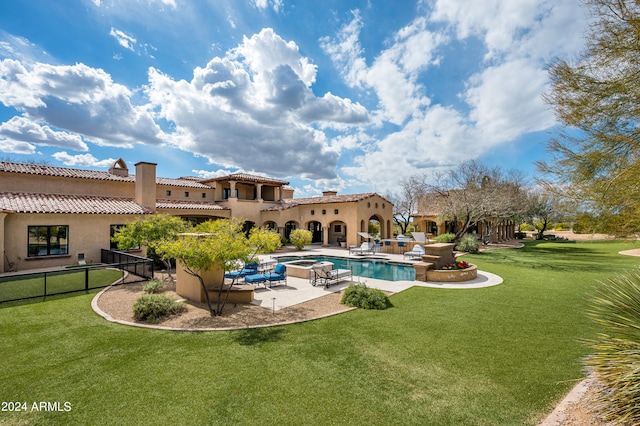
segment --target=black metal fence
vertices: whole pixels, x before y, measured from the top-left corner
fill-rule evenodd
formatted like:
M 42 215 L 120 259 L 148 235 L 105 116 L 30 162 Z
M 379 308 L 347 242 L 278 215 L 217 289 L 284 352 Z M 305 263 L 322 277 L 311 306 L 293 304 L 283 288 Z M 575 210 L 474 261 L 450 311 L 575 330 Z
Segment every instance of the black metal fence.
M 109 250 L 101 249 L 101 262 L 128 272 L 145 280 L 153 278 L 154 274 L 154 260 L 115 250 Z
M 116 284 L 124 284 L 145 281 L 153 278 L 154 271 L 153 260 L 116 251 L 102 250 L 102 264 L 72 267 L 44 272 L 28 272 L 0 276 L 0 303 L 39 298 L 45 298 L 49 296 L 94 290 Z

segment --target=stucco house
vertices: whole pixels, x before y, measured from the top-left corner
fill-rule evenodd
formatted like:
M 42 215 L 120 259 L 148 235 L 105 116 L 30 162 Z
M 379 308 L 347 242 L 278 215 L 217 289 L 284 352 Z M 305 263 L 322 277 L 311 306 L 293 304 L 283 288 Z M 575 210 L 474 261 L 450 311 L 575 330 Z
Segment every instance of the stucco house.
M 140 162 L 135 165 L 135 174 L 131 173 L 122 159 L 116 161 L 108 171 L 93 171 L 34 164 L 0 162 L 0 271 L 21 270 L 77 264 L 80 260 L 88 263 L 100 261 L 100 249 L 113 247 L 111 236 L 121 226 L 141 216 L 154 213 L 167 213 L 195 222 L 211 219 L 236 217 L 244 219 L 247 226 L 263 226 L 278 230 L 284 236 L 297 227 L 314 231 L 314 242 L 330 245 L 344 240 L 348 246 L 360 243 L 359 231 L 367 231 L 370 219 L 380 222 L 381 238 L 391 237 L 393 204 L 376 193 L 340 195 L 334 192 L 326 192 L 319 197 L 293 199 L 293 190 L 286 188 L 289 182 L 248 174 L 234 174 L 212 179 L 186 177 L 174 179 L 157 177 L 155 163 Z

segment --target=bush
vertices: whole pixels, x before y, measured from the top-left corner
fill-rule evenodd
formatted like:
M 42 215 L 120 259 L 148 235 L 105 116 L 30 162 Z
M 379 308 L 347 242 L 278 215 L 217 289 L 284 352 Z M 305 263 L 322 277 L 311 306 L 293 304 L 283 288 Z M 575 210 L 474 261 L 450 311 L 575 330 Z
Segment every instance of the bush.
M 584 360 L 586 365 L 592 368 L 597 378 L 604 388 L 597 398 L 597 404 L 607 418 L 615 423 L 630 424 L 640 424 L 640 405 L 637 400 L 640 392 L 640 318 L 640 270 L 619 275 L 598 286 L 595 295 L 591 297 L 587 315 L 601 327 L 596 339 L 586 342 L 595 352 Z
M 441 243 L 450 243 L 454 241 L 455 239 L 455 234 L 451 233 L 446 233 L 437 236 L 434 238 L 436 242 Z
M 520 231 L 531 231 L 535 230 L 535 227 L 528 223 L 524 223 L 520 225 Z
M 556 223 L 554 229 L 556 231 L 565 231 L 570 229 L 570 227 L 568 224 L 564 223 Z
M 311 231 L 302 229 L 295 229 L 290 233 L 289 238 L 290 242 L 295 246 L 297 250 L 302 250 L 304 247 L 312 242 L 313 234 Z
M 524 232 L 522 232 L 518 231 L 520 232 L 515 232 L 514 235 L 516 239 L 522 239 L 526 238 L 527 234 Z
M 370 288 L 363 284 L 357 284 L 351 283 L 345 290 L 340 303 L 348 306 L 357 307 L 365 309 L 375 309 L 382 310 L 393 306 L 387 295 L 378 289 Z
M 143 289 L 144 293 L 148 294 L 152 294 L 158 292 L 164 285 L 163 281 L 152 279 L 147 282 L 143 287 Z
M 470 253 L 477 253 L 479 250 L 478 238 L 474 235 L 467 235 L 458 242 L 457 247 L 458 250 Z
M 185 303 L 176 301 L 164 295 L 152 294 L 146 294 L 138 298 L 133 307 L 133 315 L 134 319 L 151 323 L 156 323 L 162 318 L 167 316 L 181 313 L 186 311 L 187 307 Z

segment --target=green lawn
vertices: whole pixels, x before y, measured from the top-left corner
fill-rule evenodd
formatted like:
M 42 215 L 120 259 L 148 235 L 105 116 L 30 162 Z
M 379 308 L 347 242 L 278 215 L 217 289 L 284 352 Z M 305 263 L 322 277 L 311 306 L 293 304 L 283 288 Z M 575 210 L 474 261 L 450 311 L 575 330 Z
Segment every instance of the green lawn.
M 46 273 L 46 293 L 47 295 L 86 290 L 85 281 L 88 281 L 88 288 L 91 289 L 104 287 L 120 279 L 123 275 L 122 271 L 111 269 L 88 269 L 88 280 L 85 276 L 86 270 L 71 269 Z M 40 273 L 26 276 L 20 276 L 16 277 L 12 276 L 0 277 L 0 302 L 43 295 L 45 294 L 45 274 Z
M 385 311 L 357 310 L 329 318 L 290 326 L 226 332 L 182 333 L 133 328 L 109 323 L 90 310 L 91 294 L 34 304 L 0 308 L 0 338 L 2 357 L 0 365 L 1 401 L 49 402 L 71 403 L 71 412 L 0 412 L 0 424 L 48 425 L 197 424 L 261 424 L 296 425 L 304 424 L 509 425 L 537 424 L 583 375 L 579 359 L 587 352 L 578 340 L 592 335 L 594 331 L 581 312 L 581 305 L 595 280 L 635 266 L 640 259 L 615 253 L 635 247 L 630 243 L 612 242 L 576 243 L 530 242 L 525 249 L 495 251 L 464 257 L 484 270 L 501 275 L 505 281 L 501 286 L 471 290 L 413 288 L 391 297 L 394 307 Z

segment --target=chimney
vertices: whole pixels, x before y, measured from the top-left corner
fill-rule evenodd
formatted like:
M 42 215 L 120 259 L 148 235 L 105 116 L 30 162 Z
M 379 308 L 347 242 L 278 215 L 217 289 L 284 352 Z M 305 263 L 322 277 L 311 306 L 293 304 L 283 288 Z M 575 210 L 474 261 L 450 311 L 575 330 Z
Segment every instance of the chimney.
M 135 182 L 135 202 L 142 207 L 150 209 L 155 213 L 156 205 L 156 163 L 139 162 L 135 164 L 136 169 Z
M 289 188 L 282 188 L 281 186 L 282 195 L 282 199 L 291 199 L 293 198 L 294 190 Z
M 326 197 L 329 196 L 335 196 L 337 195 L 337 191 L 333 191 L 329 190 L 327 191 L 323 191 L 322 195 Z

